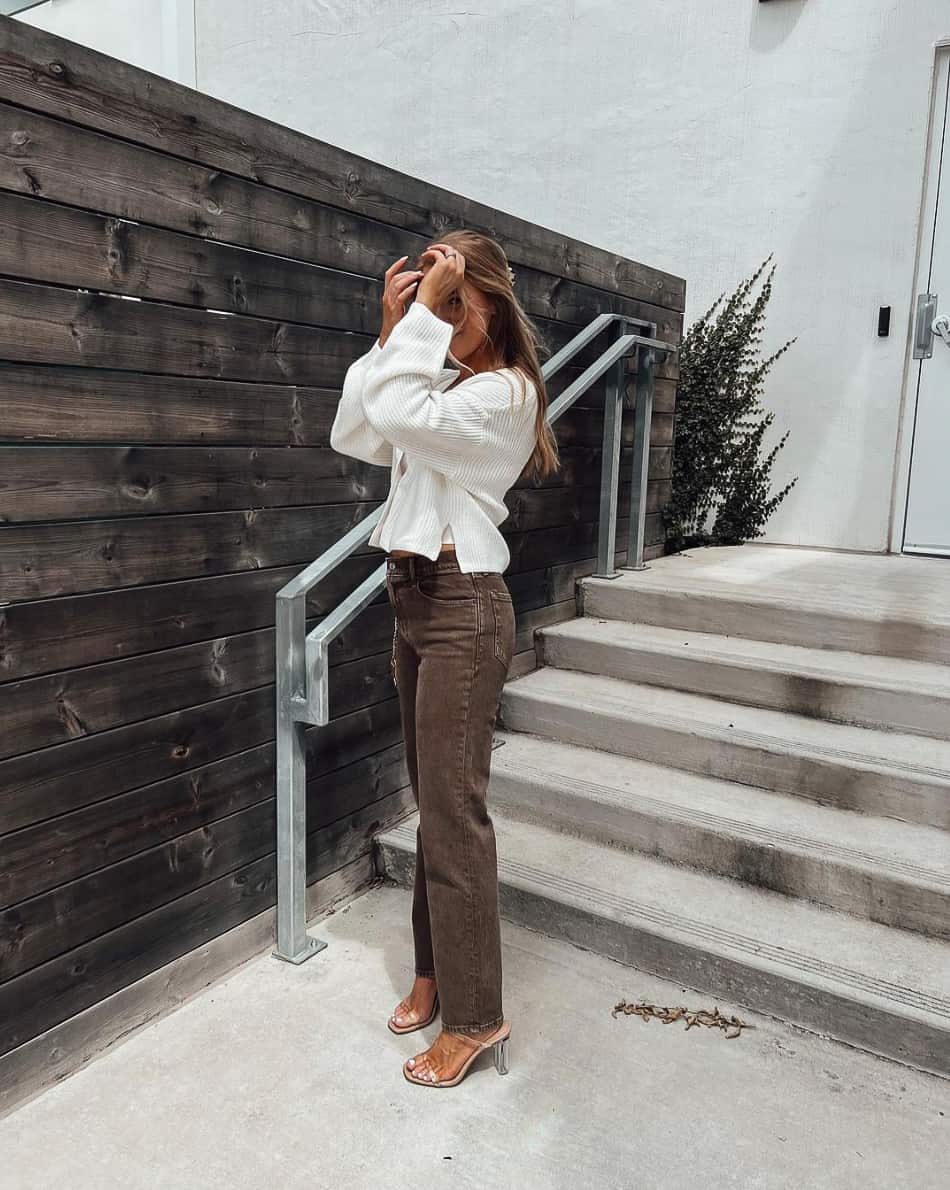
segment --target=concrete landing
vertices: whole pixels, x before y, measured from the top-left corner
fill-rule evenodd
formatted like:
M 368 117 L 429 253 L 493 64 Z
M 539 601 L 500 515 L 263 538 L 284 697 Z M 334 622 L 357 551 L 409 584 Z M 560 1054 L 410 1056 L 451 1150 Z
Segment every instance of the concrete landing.
M 946 1183 L 937 1157 L 948 1150 L 950 1084 L 812 1036 L 720 1001 L 719 1008 L 757 1026 L 731 1041 L 716 1031 L 610 1014 L 620 1000 L 712 1008 L 713 1000 L 503 921 L 505 1013 L 512 1020 L 511 1073 L 499 1077 L 486 1056 L 456 1089 L 421 1088 L 404 1081 L 400 1063 L 436 1038 L 437 1026 L 398 1038 L 386 1029 L 385 1017 L 411 984 L 410 900 L 404 891 L 383 886 L 310 928 L 330 945 L 299 969 L 262 955 L 159 1022 L 137 1033 L 0 1123 L 1 1190 L 249 1190 L 361 1190 L 374 1186 L 522 1190 L 719 1190 L 730 1186 L 766 1190 L 890 1190 L 905 1186 L 934 1190 Z
M 887 555 L 869 555 L 789 547 L 748 544 L 742 546 L 698 549 L 652 561 L 645 571 L 622 573 L 614 579 L 583 578 L 580 583 L 583 614 L 779 643 L 838 649 L 946 664 L 950 662 L 950 559 Z

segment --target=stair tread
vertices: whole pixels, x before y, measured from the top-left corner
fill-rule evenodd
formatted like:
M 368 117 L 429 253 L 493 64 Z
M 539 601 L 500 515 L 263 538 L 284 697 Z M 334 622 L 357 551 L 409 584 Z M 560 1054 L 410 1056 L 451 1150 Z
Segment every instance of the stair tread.
M 843 913 L 585 839 L 541 825 L 516 821 L 494 808 L 492 814 L 497 846 L 499 881 L 612 920 L 628 921 L 642 929 L 762 970 L 779 971 L 803 983 L 859 1002 L 878 1005 L 950 1031 L 950 947 L 913 933 L 861 920 Z M 418 812 L 378 837 L 382 845 L 414 854 Z
M 752 543 L 737 547 L 699 549 L 656 559 L 644 571 L 623 571 L 613 580 L 586 576 L 580 580 L 583 585 L 630 589 L 692 599 L 713 598 L 736 600 L 767 607 L 871 620 L 885 624 L 899 622 L 950 629 L 950 605 L 946 599 L 950 577 L 941 562 L 908 556 L 864 555 Z
M 624 620 L 608 619 L 590 614 L 540 628 L 538 634 L 667 654 L 677 654 L 697 660 L 711 660 L 754 666 L 777 673 L 818 680 L 876 686 L 880 688 L 950 697 L 950 665 L 835 649 L 826 649 L 652 625 Z
M 602 802 L 728 835 L 862 869 L 884 871 L 893 878 L 950 891 L 950 837 L 940 829 L 813 803 L 798 797 L 633 758 L 527 733 L 502 731 L 495 734 L 504 744 L 492 753 L 492 780 L 504 777 L 548 788 L 567 788 L 575 798 Z
M 569 705 L 615 721 L 650 722 L 716 741 L 728 740 L 742 745 L 842 761 L 858 769 L 887 770 L 938 784 L 950 783 L 950 740 L 827 721 L 785 711 L 757 707 L 653 685 L 643 685 L 618 678 L 546 666 L 508 682 L 502 699 L 529 699 L 535 704 Z

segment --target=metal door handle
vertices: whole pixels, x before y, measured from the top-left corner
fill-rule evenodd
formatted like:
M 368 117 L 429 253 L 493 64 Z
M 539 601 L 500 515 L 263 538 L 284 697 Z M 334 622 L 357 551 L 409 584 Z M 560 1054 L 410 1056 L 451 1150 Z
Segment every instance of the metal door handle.
M 950 315 L 942 314 L 934 318 L 931 327 L 933 334 L 941 338 L 948 347 L 950 347 Z

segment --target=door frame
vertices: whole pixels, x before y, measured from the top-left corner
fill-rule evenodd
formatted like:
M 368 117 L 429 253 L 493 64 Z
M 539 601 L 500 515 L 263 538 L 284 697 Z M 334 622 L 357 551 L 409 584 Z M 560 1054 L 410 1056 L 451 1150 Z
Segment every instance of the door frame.
M 929 263 L 930 231 L 936 218 L 937 183 L 939 159 L 934 155 L 935 124 L 939 104 L 946 94 L 940 85 L 945 67 L 950 72 L 950 36 L 935 42 L 930 84 L 925 157 L 920 200 L 912 292 L 909 296 L 909 315 L 900 403 L 899 423 L 888 535 L 888 552 L 902 554 L 910 483 L 912 449 L 920 373 L 923 361 L 913 359 L 914 327 L 917 295 L 925 288 Z M 945 162 L 945 167 L 950 179 L 950 162 Z M 913 553 L 907 556 L 937 556 Z M 942 105 L 939 110 L 943 119 Z

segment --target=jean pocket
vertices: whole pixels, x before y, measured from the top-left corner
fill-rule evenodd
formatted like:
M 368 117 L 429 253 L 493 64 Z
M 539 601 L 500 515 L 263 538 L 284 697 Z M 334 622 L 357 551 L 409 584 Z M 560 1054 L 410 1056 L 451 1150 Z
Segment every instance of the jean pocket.
M 474 603 L 476 596 L 473 580 L 470 574 L 462 572 L 453 572 L 449 571 L 420 576 L 417 582 L 417 589 L 424 599 L 432 603 L 445 605 Z
M 515 630 L 515 618 L 512 598 L 509 591 L 489 590 L 493 617 L 493 644 L 496 657 L 507 667 L 512 659 Z

